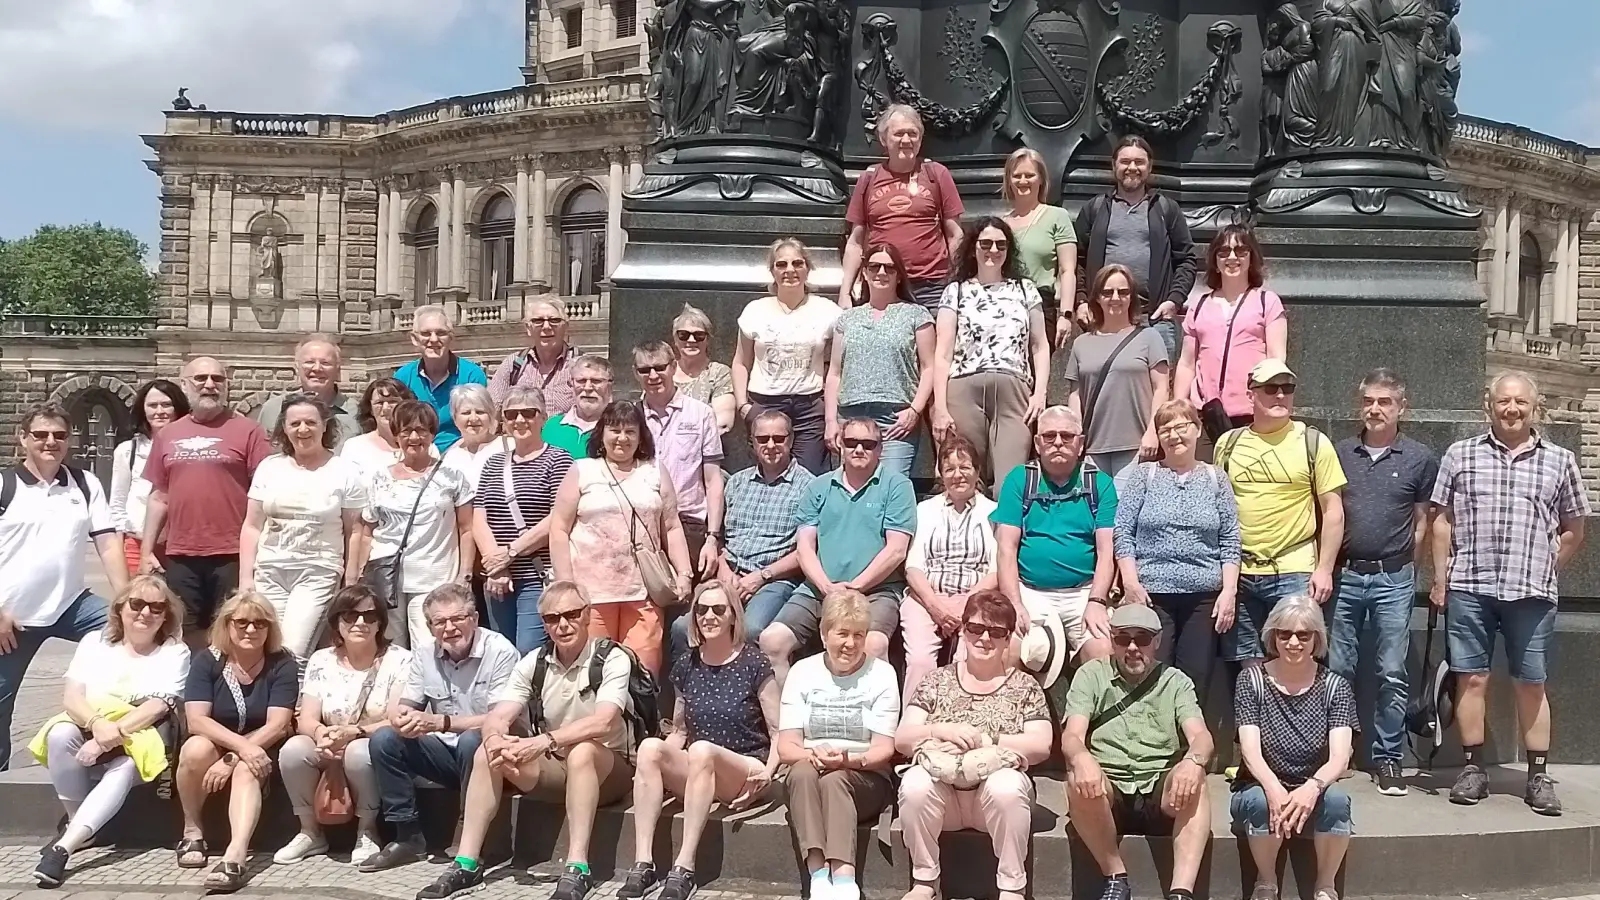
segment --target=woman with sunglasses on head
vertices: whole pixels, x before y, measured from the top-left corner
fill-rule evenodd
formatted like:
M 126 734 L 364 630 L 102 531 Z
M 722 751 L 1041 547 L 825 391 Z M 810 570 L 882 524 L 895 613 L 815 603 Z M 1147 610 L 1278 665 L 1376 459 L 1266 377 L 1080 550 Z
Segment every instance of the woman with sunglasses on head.
M 1155 330 L 1138 325 L 1139 302 L 1133 274 L 1125 266 L 1113 263 L 1099 270 L 1087 298 L 1090 330 L 1076 339 L 1069 354 L 1065 375 L 1069 388 L 1068 406 L 1081 415 L 1086 435 L 1084 453 L 1099 470 L 1115 477 L 1134 464 L 1159 457 L 1160 447 L 1152 419 L 1154 410 L 1168 400 L 1170 367 L 1165 343 Z
M 549 533 L 556 494 L 574 460 L 566 450 L 545 443 L 541 434 L 546 420 L 543 397 L 537 386 L 512 387 L 502 407 L 503 430 L 513 444 L 507 451 L 495 454 L 485 463 L 474 499 L 473 532 L 485 573 L 484 594 L 491 628 L 515 642 L 518 652 L 525 655 L 545 644 L 547 637 L 538 613 L 546 571 L 550 566 Z
M 168 379 L 157 379 L 143 384 L 135 394 L 131 406 L 134 435 L 116 446 L 113 452 L 111 487 L 109 501 L 114 524 L 122 535 L 125 556 L 130 574 L 138 572 L 141 555 L 141 543 L 148 501 L 153 486 L 144 477 L 144 469 L 150 455 L 153 439 L 165 426 L 189 413 L 190 405 L 182 389 Z
M 1163 452 L 1160 462 L 1144 462 L 1129 470 L 1118 484 L 1114 548 L 1126 600 L 1151 605 L 1162 620 L 1164 638 L 1160 649 L 1163 663 L 1174 665 L 1193 681 L 1204 707 L 1220 635 L 1230 630 L 1234 619 L 1241 557 L 1238 511 L 1230 480 L 1219 469 L 1195 457 L 1201 433 L 1199 412 L 1186 399 L 1168 401 L 1155 411 L 1154 421 Z
M 711 359 L 712 322 L 706 312 L 686 303 L 673 322 L 673 342 L 677 363 L 674 379 L 678 390 L 687 396 L 713 407 L 719 428 L 725 435 L 733 426 L 736 414 L 732 371 L 729 366 Z
M 1306 596 L 1293 596 L 1279 602 L 1267 618 L 1262 635 L 1267 662 L 1243 669 L 1235 686 L 1235 712 L 1243 765 L 1233 784 L 1231 813 L 1236 833 L 1244 833 L 1257 873 L 1251 900 L 1278 900 L 1277 864 L 1284 841 L 1310 831 L 1316 860 L 1314 900 L 1338 900 L 1336 880 L 1348 849 L 1352 829 L 1350 796 L 1337 784 L 1351 762 L 1357 716 L 1351 684 L 1324 666 L 1328 644 L 1322 606 Z
M 354 582 L 361 573 L 346 563 L 357 554 L 361 513 L 369 501 L 362 475 L 352 462 L 334 454 L 337 427 L 326 404 L 310 394 L 296 394 L 284 399 L 280 420 L 272 425 L 273 444 L 278 453 L 263 461 L 253 476 L 240 535 L 239 588 L 258 591 L 272 603 L 283 629 L 284 647 L 301 660 L 309 656 L 321 633 L 325 609 L 340 585 Z
M 1265 358 L 1286 359 L 1288 324 L 1282 300 L 1277 294 L 1264 288 L 1265 268 L 1260 247 L 1249 227 L 1233 224 L 1219 231 L 1208 247 L 1204 292 L 1190 302 L 1184 322 L 1182 347 L 1174 383 L 1173 396 L 1188 399 L 1202 410 L 1211 405 L 1227 417 L 1227 428 L 1248 426 L 1252 419 L 1252 404 L 1248 384 L 1250 369 Z M 1214 426 L 1207 432 L 1208 444 L 1221 436 Z
M 1029 426 L 1045 407 L 1051 357 L 1041 297 L 1033 283 L 1022 276 L 1013 249 L 1015 240 L 1009 225 L 1001 218 L 985 215 L 966 226 L 952 284 L 946 287 L 937 317 L 937 341 L 932 378 L 933 410 L 930 423 L 936 442 L 956 430 L 978 450 L 989 484 L 1001 484 L 1011 470 L 1027 461 L 1030 449 Z
M 233 893 L 243 886 L 250 842 L 260 817 L 278 745 L 292 733 L 299 678 L 297 658 L 282 648 L 281 632 L 272 605 L 258 593 L 240 590 L 224 601 L 212 625 L 208 650 L 198 652 L 191 661 L 184 692 L 187 737 L 180 750 L 176 784 L 183 815 L 182 839 L 175 850 L 181 868 L 204 868 L 210 853 L 202 828 L 202 810 L 209 795 L 227 789 L 230 838 L 221 860 L 207 876 L 203 884 L 208 893 Z
M 49 773 L 51 782 L 67 813 L 68 821 L 60 836 L 43 849 L 33 875 L 42 888 L 61 885 L 70 855 L 85 846 L 113 818 L 135 786 L 153 780 L 165 771 L 172 752 L 173 721 L 189 669 L 190 651 L 182 641 L 183 608 L 159 575 L 135 575 L 112 602 L 105 628 L 80 640 L 64 675 L 63 713 L 45 723 L 30 748 Z
M 826 444 L 839 453 L 840 423 L 853 418 L 871 418 L 879 424 L 883 441 L 880 464 L 909 478 L 915 462 L 919 424 L 931 398 L 935 333 L 933 316 L 913 298 L 900 254 L 891 244 L 879 243 L 867 247 L 859 279 L 868 302 L 845 310 L 836 323 L 825 384 Z
M 1050 180 L 1043 156 L 1031 148 L 1020 148 L 1007 157 L 1001 195 L 1012 205 L 1006 221 L 1013 231 L 1017 242 L 1016 250 L 1023 275 L 1034 282 L 1043 300 L 1046 325 L 1052 347 L 1064 347 L 1070 342 L 1075 323 L 1078 236 L 1072 216 L 1063 208 L 1049 204 Z
M 510 448 L 510 439 L 499 432 L 500 419 L 498 406 L 492 398 L 487 387 L 477 384 L 464 384 L 453 388 L 450 395 L 451 416 L 461 433 L 461 438 L 445 452 L 441 462 L 455 469 L 466 477 L 470 487 L 475 491 L 484 465 L 489 458 Z
M 316 797 L 319 780 L 331 772 L 347 785 L 359 827 L 350 863 L 358 865 L 381 849 L 377 833 L 379 798 L 376 774 L 369 753 L 369 738 L 388 723 L 410 671 L 411 651 L 391 645 L 385 631 L 391 612 L 365 584 L 341 588 L 327 609 L 326 631 L 332 636 L 332 646 L 314 652 L 307 665 L 299 702 L 298 732 L 285 743 L 277 756 L 293 811 L 300 823 L 300 832 L 273 856 L 274 864 L 291 864 L 328 851 L 328 843 L 317 818 Z
M 773 279 L 772 294 L 749 303 L 738 318 L 739 335 L 732 367 L 734 392 L 738 412 L 747 423 L 763 410 L 776 409 L 788 415 L 792 423 L 794 455 L 812 474 L 821 474 L 826 468 L 824 390 L 830 341 L 842 310 L 836 303 L 809 291 L 807 280 L 811 271 L 811 261 L 805 245 L 793 237 L 774 241 L 768 252 L 768 267 Z
M 415 400 L 415 396 L 402 382 L 388 376 L 373 379 L 368 383 L 359 402 L 357 418 L 365 431 L 362 435 L 345 440 L 339 451 L 340 456 L 350 460 L 366 478 L 398 462 L 403 454 L 392 428 L 392 414 L 400 402 L 407 400 Z M 436 448 L 432 453 L 436 459 L 438 455 Z
M 969 595 L 961 615 L 962 656 L 956 663 L 934 670 L 916 689 L 895 734 L 896 751 L 914 762 L 901 776 L 900 807 L 905 842 L 912 862 L 912 887 L 904 900 L 933 900 L 940 896 L 940 835 L 947 830 L 970 828 L 989 833 L 997 860 L 996 884 L 1001 900 L 1022 900 L 1027 888 L 1026 862 L 1030 840 L 1034 786 L 1026 770 L 1048 758 L 1055 735 L 1044 692 L 1037 678 L 1008 662 L 1008 652 L 1017 623 L 1016 607 L 997 589 L 984 589 Z M 939 754 L 942 761 L 977 762 L 966 758 L 975 751 L 986 758 L 990 771 L 974 785 L 956 784 L 954 775 L 922 753 Z
M 633 790 L 636 860 L 617 896 L 624 898 L 642 898 L 662 881 L 660 900 L 688 900 L 697 887 L 695 865 L 699 844 L 714 801 L 736 811 L 761 799 L 777 774 L 778 760 L 774 747 L 779 711 L 779 690 L 769 661 L 747 638 L 742 607 L 719 581 L 701 585 L 689 613 L 689 642 L 692 650 L 673 661 L 670 679 L 677 693 L 670 737 L 647 739 L 640 746 Z M 655 865 L 652 850 L 664 797 L 668 791 L 684 800 L 682 844 L 670 870 L 662 874 Z

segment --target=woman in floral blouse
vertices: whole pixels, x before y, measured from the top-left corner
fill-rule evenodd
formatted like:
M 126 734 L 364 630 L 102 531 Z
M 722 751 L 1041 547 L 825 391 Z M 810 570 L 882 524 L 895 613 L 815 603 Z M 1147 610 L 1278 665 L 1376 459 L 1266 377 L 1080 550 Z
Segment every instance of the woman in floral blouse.
M 1027 461 L 1031 439 L 1028 426 L 1045 407 L 1050 357 L 1042 300 L 1034 284 L 1019 274 L 1012 231 L 1003 219 L 987 215 L 967 226 L 954 278 L 943 295 L 936 322 L 931 428 L 938 441 L 953 430 L 969 440 L 984 458 L 991 484 L 1000 484 L 1011 470 Z
M 1005 655 L 1016 627 L 1016 609 L 998 590 L 975 591 L 965 605 L 962 629 L 964 658 L 925 677 L 907 708 L 895 736 L 896 751 L 916 761 L 901 777 L 900 808 L 904 837 L 912 862 L 913 885 L 908 900 L 932 900 L 939 895 L 939 842 L 942 831 L 969 828 L 990 833 L 998 863 L 996 881 L 1001 900 L 1021 900 L 1028 887 L 1026 869 L 1034 788 L 1026 769 L 1047 759 L 1054 733 L 1043 689 L 1031 675 L 1009 665 Z M 956 779 L 942 761 L 961 760 Z M 977 775 L 976 786 L 969 786 L 960 779 Z

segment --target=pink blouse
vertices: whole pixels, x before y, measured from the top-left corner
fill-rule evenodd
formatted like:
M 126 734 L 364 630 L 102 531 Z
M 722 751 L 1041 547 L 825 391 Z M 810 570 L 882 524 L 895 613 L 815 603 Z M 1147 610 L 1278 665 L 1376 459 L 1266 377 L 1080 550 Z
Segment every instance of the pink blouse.
M 1231 416 L 1249 415 L 1253 408 L 1247 385 L 1249 371 L 1267 356 L 1266 334 L 1268 324 L 1286 317 L 1280 296 L 1262 287 L 1244 294 L 1232 334 L 1232 349 L 1228 356 L 1226 382 L 1219 391 L 1225 410 Z M 1185 336 L 1196 340 L 1196 374 L 1189 399 L 1198 407 L 1218 396 L 1224 346 L 1235 307 L 1210 290 L 1191 301 L 1183 325 Z
M 604 460 L 584 459 L 575 461 L 579 491 L 576 519 L 570 534 L 573 578 L 587 588 L 593 605 L 642 601 L 648 597 L 630 542 L 630 523 L 635 512 L 641 521 L 634 524 L 641 547 L 662 547 L 662 525 L 661 469 L 653 462 L 639 463 L 619 484 L 611 478 L 609 466 Z

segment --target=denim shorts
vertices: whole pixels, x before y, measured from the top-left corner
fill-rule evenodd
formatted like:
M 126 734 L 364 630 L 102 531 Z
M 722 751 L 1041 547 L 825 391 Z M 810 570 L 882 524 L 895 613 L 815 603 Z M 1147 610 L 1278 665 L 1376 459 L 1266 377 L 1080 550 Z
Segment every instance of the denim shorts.
M 1447 640 L 1451 669 L 1457 673 L 1480 674 L 1490 672 L 1497 631 L 1504 634 L 1509 672 L 1512 678 L 1523 683 L 1542 684 L 1547 680 L 1547 655 L 1554 631 L 1557 608 L 1555 603 L 1536 598 L 1502 601 L 1488 595 L 1452 590 L 1447 595 Z
M 1270 834 L 1270 808 L 1263 788 L 1257 783 L 1233 791 L 1231 796 L 1230 809 L 1234 833 L 1248 837 L 1262 837 Z M 1350 797 L 1339 785 L 1332 785 L 1323 794 L 1314 808 L 1305 828 L 1313 834 L 1348 836 L 1353 834 Z

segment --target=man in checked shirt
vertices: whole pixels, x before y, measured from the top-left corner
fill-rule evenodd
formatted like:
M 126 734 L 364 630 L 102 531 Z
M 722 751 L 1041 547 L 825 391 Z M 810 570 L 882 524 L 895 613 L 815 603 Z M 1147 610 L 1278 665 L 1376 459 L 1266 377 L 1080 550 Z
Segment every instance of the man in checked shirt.
M 1447 608 L 1449 661 L 1456 676 L 1456 717 L 1467 761 L 1450 794 L 1450 802 L 1473 806 L 1488 795 L 1488 776 L 1482 764 L 1487 688 L 1496 632 L 1503 634 L 1528 767 L 1525 801 L 1537 814 L 1559 816 L 1562 808 L 1546 769 L 1551 737 L 1551 714 L 1544 685 L 1547 675 L 1546 659 L 1556 620 L 1557 574 L 1575 555 L 1585 537 L 1585 518 L 1591 513 L 1574 453 L 1548 441 L 1532 426 L 1538 409 L 1538 389 L 1528 374 L 1508 373 L 1495 377 L 1486 395 L 1490 432 L 1454 443 L 1443 456 L 1431 501 L 1437 512 L 1434 534 L 1435 580 L 1429 597 L 1435 607 Z

